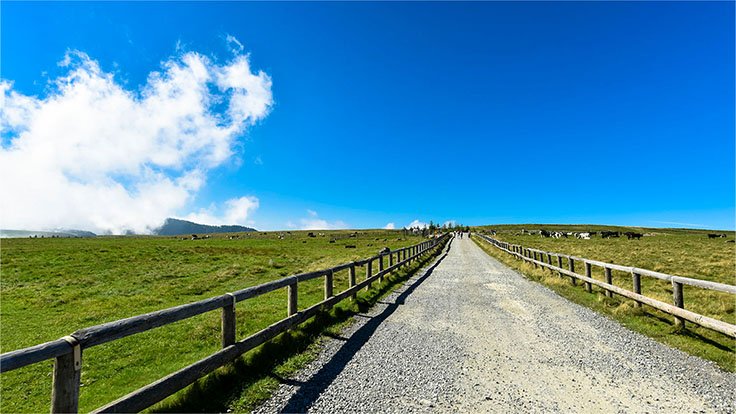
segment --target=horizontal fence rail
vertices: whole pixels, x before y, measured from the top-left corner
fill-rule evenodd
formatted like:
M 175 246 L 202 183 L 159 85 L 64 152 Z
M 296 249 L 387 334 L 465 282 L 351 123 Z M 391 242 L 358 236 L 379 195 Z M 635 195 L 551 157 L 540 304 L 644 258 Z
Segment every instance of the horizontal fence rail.
M 611 297 L 614 293 L 636 301 L 638 307 L 643 303 L 673 316 L 675 325 L 683 328 L 686 320 L 701 326 L 721 333 L 736 339 L 736 325 L 731 324 L 684 309 L 683 284 L 709 290 L 727 293 L 736 294 L 736 286 L 691 278 L 676 276 L 639 268 L 624 266 L 568 255 L 529 248 L 501 241 L 478 233 L 478 236 L 497 248 L 518 258 L 538 266 L 544 267 L 563 275 L 571 277 L 573 284 L 578 280 L 584 282 L 587 291 L 592 292 L 592 285 L 596 285 L 606 291 L 607 296 Z M 646 296 L 641 294 L 641 276 L 647 276 L 670 282 L 673 288 L 673 305 Z M 612 270 L 617 270 L 631 274 L 633 291 L 616 286 L 612 284 Z M 600 281 L 591 277 L 591 266 L 596 266 L 604 269 L 606 281 Z M 574 263 L 582 263 L 585 270 L 585 275 L 575 272 Z M 563 268 L 562 263 L 563 258 L 568 260 L 568 269 Z M 553 264 L 552 257 L 556 257 L 557 266 Z
M 413 262 L 426 253 L 442 248 L 450 238 L 450 234 L 445 234 L 440 237 L 364 259 L 343 264 L 328 269 L 293 275 L 259 285 L 195 302 L 82 329 L 60 339 L 0 355 L 0 374 L 50 359 L 55 359 L 53 376 L 51 412 L 77 412 L 82 364 L 82 350 L 196 316 L 217 309 L 222 309 L 221 350 L 209 356 L 97 409 L 94 413 L 111 412 L 136 412 L 147 408 L 191 384 L 200 378 L 236 359 L 241 355 L 336 304 L 349 297 L 355 298 L 358 291 L 369 288 L 374 281 L 382 281 L 385 275 Z M 237 342 L 235 332 L 235 303 L 287 287 L 287 317 Z M 297 295 L 298 283 L 324 277 L 324 300 L 303 310 L 298 310 Z M 334 272 L 349 270 L 349 289 L 334 295 Z M 358 265 L 366 267 L 366 279 L 356 283 L 355 270 Z M 373 261 L 378 261 L 379 272 L 373 273 Z M 388 256 L 389 266 L 384 268 L 384 256 Z

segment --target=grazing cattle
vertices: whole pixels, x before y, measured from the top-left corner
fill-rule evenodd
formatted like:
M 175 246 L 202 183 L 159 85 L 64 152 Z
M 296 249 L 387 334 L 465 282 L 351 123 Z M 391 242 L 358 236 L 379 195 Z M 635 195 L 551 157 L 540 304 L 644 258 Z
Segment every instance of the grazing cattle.
M 632 232 L 627 232 L 623 234 L 625 234 L 629 240 L 634 239 L 640 240 L 643 235 L 644 234 Z
M 581 232 L 583 233 L 576 233 L 575 235 L 577 239 L 591 240 L 590 239 L 590 233 L 586 232 Z
M 312 232 L 309 232 L 307 236 L 310 237 L 312 237 L 313 238 L 317 236 Z
M 379 255 L 386 255 L 390 253 L 391 252 L 390 248 L 386 247 L 383 248 L 379 250 Z
M 540 231 L 540 235 L 543 237 L 550 237 L 551 235 L 551 233 L 543 229 L 541 230 Z
M 617 231 L 601 231 L 601 237 L 604 238 L 620 237 L 620 233 Z
M 191 240 L 198 240 L 198 236 L 196 234 L 192 234 L 191 236 Z
M 728 236 L 725 234 L 708 234 L 708 238 L 710 239 L 715 238 L 725 238 Z
M 354 248 L 352 249 L 356 248 L 356 245 L 345 245 L 345 248 Z
M 558 239 L 562 237 L 563 237 L 563 233 L 558 231 L 556 231 L 551 233 L 551 237 Z

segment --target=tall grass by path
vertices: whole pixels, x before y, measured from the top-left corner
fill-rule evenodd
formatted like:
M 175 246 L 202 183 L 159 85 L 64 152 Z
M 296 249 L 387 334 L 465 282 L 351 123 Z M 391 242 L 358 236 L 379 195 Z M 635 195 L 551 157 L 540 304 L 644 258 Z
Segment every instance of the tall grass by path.
M 417 243 L 421 238 L 386 231 L 360 231 L 358 237 L 348 238 L 349 232 L 322 232 L 326 236 L 311 238 L 304 232 L 293 232 L 280 241 L 275 233 L 248 233 L 233 241 L 224 234 L 203 240 L 183 240 L 171 237 L 102 237 L 90 239 L 3 239 L 0 274 L 0 351 L 6 352 L 59 338 L 81 328 L 195 301 L 262 283 L 288 275 L 319 269 L 375 255 L 381 247 L 397 248 Z M 84 354 L 80 396 L 80 411 L 89 411 L 209 355 L 220 348 L 220 312 L 209 312 L 196 317 L 85 350 Z M 3 374 L 0 386 L 0 412 L 46 412 L 49 408 L 53 361 L 46 361 Z M 236 304 L 238 338 L 245 337 L 286 316 L 286 294 L 284 289 Z M 299 308 L 320 302 L 323 293 L 320 283 L 299 284 Z M 336 286 L 347 286 L 347 271 L 335 275 Z M 356 245 L 354 249 L 345 248 L 346 244 Z
M 699 278 L 723 283 L 734 284 L 735 260 L 733 243 L 715 243 L 703 233 L 659 230 L 658 234 L 638 240 L 594 238 L 590 240 L 562 239 L 549 239 L 538 236 L 520 235 L 517 228 L 506 228 L 496 225 L 498 239 L 514 244 L 617 264 L 649 269 L 676 275 Z M 672 316 L 646 306 L 635 308 L 633 301 L 615 295 L 611 298 L 606 297 L 604 289 L 593 286 L 593 293 L 586 293 L 582 283 L 573 286 L 569 277 L 560 277 L 555 273 L 519 260 L 481 240 L 473 237 L 477 244 L 492 256 L 511 267 L 520 271 L 526 276 L 549 287 L 564 297 L 614 318 L 631 329 L 689 353 L 715 362 L 725 370 L 736 371 L 736 340 L 688 322 L 686 330 L 680 331 L 675 328 Z M 684 290 L 685 308 L 733 324 L 736 320 L 734 295 L 686 286 Z M 672 303 L 672 285 L 663 281 L 642 276 L 642 294 L 668 303 Z M 614 271 L 613 284 L 632 291 L 631 275 Z M 593 278 L 604 281 L 603 269 L 598 269 L 593 272 Z M 584 272 L 581 267 L 577 272 Z

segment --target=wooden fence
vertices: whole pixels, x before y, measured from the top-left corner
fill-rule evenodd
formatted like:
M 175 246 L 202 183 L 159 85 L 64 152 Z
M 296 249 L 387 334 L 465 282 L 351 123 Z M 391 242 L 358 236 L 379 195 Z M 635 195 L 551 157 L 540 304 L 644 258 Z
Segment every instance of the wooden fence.
M 98 345 L 196 316 L 214 310 L 221 309 L 221 350 L 209 356 L 99 408 L 93 412 L 138 412 L 158 402 L 191 384 L 200 378 L 234 360 L 241 355 L 314 316 L 321 310 L 329 309 L 337 303 L 349 297 L 355 298 L 356 293 L 363 288 L 369 288 L 374 281 L 382 281 L 385 275 L 416 260 L 424 254 L 443 247 L 450 237 L 449 233 L 440 237 L 358 261 L 347 263 L 328 269 L 295 275 L 203 300 L 82 329 L 60 339 L 0 355 L 0 373 L 9 371 L 54 358 L 51 412 L 77 412 L 83 350 Z M 235 303 L 267 293 L 281 288 L 287 288 L 287 317 L 244 339 L 236 341 Z M 300 311 L 297 302 L 298 283 L 324 276 L 324 300 Z M 333 274 L 346 268 L 349 272 L 349 289 L 333 295 Z M 366 277 L 364 281 L 356 283 L 356 266 L 365 266 Z M 378 262 L 379 272 L 373 273 L 373 261 Z M 384 260 L 388 256 L 388 267 L 384 268 Z
M 588 292 L 592 292 L 592 284 L 605 289 L 607 296 L 612 297 L 614 293 L 636 301 L 636 306 L 647 305 L 674 316 L 675 325 L 683 328 L 686 320 L 704 327 L 724 334 L 731 337 L 736 338 L 736 325 L 705 316 L 685 309 L 685 302 L 683 292 L 683 285 L 687 285 L 714 291 L 736 294 L 736 286 L 708 281 L 671 275 L 644 269 L 613 264 L 557 253 L 549 252 L 506 243 L 484 235 L 478 236 L 501 250 L 527 262 L 558 272 L 560 276 L 565 275 L 570 277 L 573 285 L 577 279 L 583 281 Z M 673 290 L 673 305 L 642 295 L 641 290 L 641 275 L 671 282 Z M 617 270 L 631 274 L 633 291 L 616 286 L 612 284 L 612 270 Z M 604 268 L 605 282 L 592 278 L 591 267 L 596 266 Z M 585 271 L 584 275 L 575 272 L 575 263 L 583 264 Z M 567 260 L 568 269 L 563 268 L 563 258 Z M 553 257 L 556 258 L 557 265 L 553 265 Z

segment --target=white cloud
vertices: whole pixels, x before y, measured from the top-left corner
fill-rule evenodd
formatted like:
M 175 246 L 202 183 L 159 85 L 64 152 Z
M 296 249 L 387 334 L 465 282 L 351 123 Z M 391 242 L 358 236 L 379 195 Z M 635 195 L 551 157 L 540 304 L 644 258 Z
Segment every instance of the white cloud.
M 253 225 L 254 223 L 248 219 L 249 215 L 259 207 L 259 199 L 253 196 L 245 196 L 243 197 L 226 200 L 224 209 L 218 209 L 217 206 L 213 205 L 206 209 L 202 209 L 197 212 L 191 213 L 182 218 L 185 220 L 192 221 L 200 224 L 219 225 L 230 225 L 234 224 L 241 225 Z
M 454 220 L 448 220 L 443 223 L 443 227 L 453 227 L 457 225 L 456 221 Z
M 320 218 L 317 212 L 313 210 L 307 210 L 308 216 L 310 217 L 299 219 L 299 228 L 302 230 L 327 230 L 344 229 L 348 227 L 346 223 L 340 220 L 330 221 Z M 296 227 L 292 221 L 287 222 L 287 227 L 292 228 Z
M 389 223 L 387 223 L 385 227 L 384 225 L 384 229 L 389 230 L 394 230 L 395 228 L 395 223 L 391 222 Z
M 427 223 L 419 221 L 420 220 L 416 219 L 414 220 L 405 227 L 409 228 L 413 228 L 415 227 L 424 228 L 428 228 L 429 226 Z
M 138 90 L 128 90 L 94 60 L 82 52 L 68 52 L 61 63 L 69 72 L 50 83 L 50 92 L 44 97 L 27 96 L 14 90 L 12 82 L 0 80 L 0 176 L 4 177 L 0 191 L 0 228 L 43 229 L 64 227 L 84 229 L 102 233 L 147 232 L 161 224 L 165 218 L 185 209 L 206 181 L 207 172 L 232 158 L 236 140 L 253 124 L 266 116 L 273 103 L 270 78 L 266 73 L 252 71 L 247 56 L 237 54 L 228 62 L 219 64 L 196 52 L 182 53 L 163 62 L 160 71 L 150 73 L 146 83 Z M 214 218 L 242 222 L 259 203 L 253 196 L 226 201 L 224 214 Z

